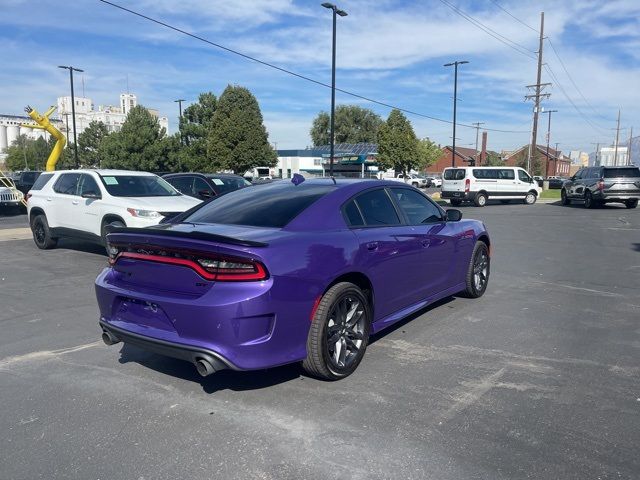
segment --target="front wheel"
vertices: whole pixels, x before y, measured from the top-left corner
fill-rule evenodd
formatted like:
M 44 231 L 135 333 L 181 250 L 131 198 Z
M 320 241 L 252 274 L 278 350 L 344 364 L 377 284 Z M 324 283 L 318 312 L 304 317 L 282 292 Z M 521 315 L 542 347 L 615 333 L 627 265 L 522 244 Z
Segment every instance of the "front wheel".
M 489 250 L 486 244 L 481 241 L 477 241 L 473 250 L 465 279 L 466 285 L 463 295 L 469 298 L 476 298 L 480 297 L 485 293 L 488 283 L 490 272 L 490 261 Z
M 561 192 L 561 204 L 564 206 L 568 206 L 570 203 L 570 201 L 568 197 L 565 189 L 562 189 Z
M 585 208 L 590 209 L 592 209 L 596 207 L 596 203 L 590 191 L 585 192 L 584 203 Z
M 626 208 L 629 209 L 633 209 L 637 207 L 638 203 L 638 199 L 633 199 L 625 201 Z
M 528 192 L 525 197 L 524 202 L 524 203 L 528 205 L 532 205 L 536 202 L 537 198 L 537 196 L 536 194 L 532 192 Z
M 353 373 L 364 356 L 369 337 L 371 318 L 370 308 L 367 300 L 360 288 L 351 283 L 342 282 L 333 286 L 322 296 L 313 318 L 307 340 L 307 356 L 303 363 L 304 370 L 311 375 L 327 380 L 337 380 L 345 377 Z
M 477 194 L 474 200 L 474 204 L 478 207 L 484 207 L 486 204 L 487 200 L 487 196 L 482 193 L 478 193 L 480 194 Z

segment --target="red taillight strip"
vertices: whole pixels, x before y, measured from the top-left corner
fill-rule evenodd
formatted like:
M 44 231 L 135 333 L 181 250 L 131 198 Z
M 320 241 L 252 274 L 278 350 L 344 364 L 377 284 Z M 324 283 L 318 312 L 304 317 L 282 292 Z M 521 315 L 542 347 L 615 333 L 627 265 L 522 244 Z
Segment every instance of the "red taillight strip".
M 190 268 L 207 280 L 228 281 L 246 281 L 265 280 L 267 277 L 266 270 L 261 263 L 253 261 L 252 262 L 256 269 L 256 272 L 237 274 L 213 273 L 206 270 L 201 265 L 194 261 L 187 259 L 155 255 L 144 254 L 132 252 L 120 252 L 112 263 L 115 264 L 121 258 L 129 258 L 146 261 L 182 266 Z

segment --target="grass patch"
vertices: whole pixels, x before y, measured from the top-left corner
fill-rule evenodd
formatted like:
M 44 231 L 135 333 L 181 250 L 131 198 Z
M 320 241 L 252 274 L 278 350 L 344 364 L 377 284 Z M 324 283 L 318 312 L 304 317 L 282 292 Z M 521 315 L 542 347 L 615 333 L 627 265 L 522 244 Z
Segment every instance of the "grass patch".
M 559 189 L 548 189 L 550 190 L 545 190 L 541 193 L 539 198 L 544 199 L 560 199 L 561 197 L 561 190 Z

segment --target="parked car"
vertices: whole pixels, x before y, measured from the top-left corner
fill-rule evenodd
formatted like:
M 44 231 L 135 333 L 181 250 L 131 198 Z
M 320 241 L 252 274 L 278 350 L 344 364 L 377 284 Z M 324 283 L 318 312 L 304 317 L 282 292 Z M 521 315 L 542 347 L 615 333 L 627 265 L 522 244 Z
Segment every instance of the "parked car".
M 470 297 L 480 297 L 487 287 L 490 270 L 490 240 L 482 221 L 462 220 L 460 210 L 444 210 L 418 189 L 392 181 L 328 179 L 310 179 L 298 184 L 284 180 L 253 189 L 240 189 L 216 198 L 158 228 L 113 228 L 108 235 L 109 266 L 95 279 L 103 341 L 108 344 L 123 342 L 193 363 L 203 377 L 221 369 L 246 370 L 261 369 L 299 361 L 310 374 L 326 379 L 340 379 L 352 373 L 363 358 L 370 334 L 380 331 L 440 298 L 461 292 Z
M 539 187 L 543 187 L 544 178 L 541 176 L 533 176 L 534 181 L 538 184 Z
M 442 186 L 442 178 L 437 176 L 430 176 L 432 177 L 427 177 L 427 181 L 428 181 L 430 185 L 429 184 L 430 187 L 441 188 Z
M 27 196 L 28 217 L 36 246 L 41 249 L 54 248 L 59 237 L 76 237 L 104 244 L 106 235 L 106 226 L 110 224 L 119 226 L 144 227 L 158 224 L 163 219 L 177 215 L 201 203 L 199 200 L 183 195 L 161 178 L 151 173 L 117 170 L 65 170 L 41 173 Z
M 239 175 L 220 173 L 212 174 L 190 173 L 174 173 L 165 175 L 162 177 L 181 193 L 201 200 L 205 200 L 231 191 L 251 185 L 251 183 Z
M 520 167 L 451 167 L 444 170 L 441 198 L 450 200 L 452 206 L 458 206 L 464 201 L 473 202 L 476 206 L 483 207 L 489 199 L 501 201 L 506 204 L 512 200 L 520 200 L 529 205 L 534 204 L 542 190 L 528 173 Z
M 39 171 L 21 171 L 15 178 L 16 187 L 24 194 L 26 195 L 32 187 L 39 176 L 43 172 Z
M 5 211 L 17 210 L 22 207 L 23 193 L 18 190 L 12 178 L 4 176 L 0 172 L 0 210 Z
M 568 205 L 573 201 L 582 201 L 586 208 L 593 208 L 611 202 L 620 202 L 625 204 L 628 209 L 636 208 L 640 197 L 640 169 L 636 166 L 603 166 L 582 168 L 570 179 L 563 184 L 561 192 L 561 201 L 562 205 Z
M 395 180 L 403 182 L 411 185 L 417 188 L 426 188 L 427 182 L 425 178 L 423 178 L 416 174 L 410 173 L 406 173 L 406 178 L 404 174 L 398 174 L 395 179 Z
M 548 176 L 547 179 L 549 187 L 549 189 L 561 189 L 563 185 L 568 179 L 569 178 L 557 176 Z

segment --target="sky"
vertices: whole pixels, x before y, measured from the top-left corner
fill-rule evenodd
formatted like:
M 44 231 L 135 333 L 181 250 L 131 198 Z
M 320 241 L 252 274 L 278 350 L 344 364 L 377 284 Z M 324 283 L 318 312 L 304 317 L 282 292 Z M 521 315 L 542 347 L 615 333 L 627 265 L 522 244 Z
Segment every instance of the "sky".
M 553 83 L 545 91 L 552 95 L 541 104 L 545 110 L 553 109 L 551 143 L 559 142 L 561 150 L 594 151 L 594 143 L 614 143 L 617 112 L 621 109 L 621 138 L 628 138 L 632 125 L 640 135 L 640 0 L 476 0 L 341 0 L 338 6 L 349 14 L 337 19 L 337 88 L 443 121 L 407 113 L 419 138 L 428 137 L 442 145 L 451 144 L 453 69 L 442 65 L 457 60 L 470 61 L 458 69 L 458 123 L 483 122 L 488 131 L 488 147 L 493 150 L 510 150 L 526 144 L 530 138 L 532 103 L 524 100 L 527 85 L 536 83 L 536 55 L 541 11 L 546 12 L 542 83 Z M 56 65 L 72 65 L 86 72 L 76 76 L 76 93 L 90 97 L 95 104 L 117 104 L 120 92 L 135 92 L 140 103 L 169 117 L 170 131 L 175 131 L 178 117 L 178 97 L 193 103 L 201 92 L 220 94 L 229 83 L 248 87 L 259 101 L 271 142 L 279 149 L 304 148 L 312 144 L 308 133 L 316 113 L 330 109 L 330 89 L 265 66 L 127 13 L 97 0 L 62 2 L 38 0 L 0 0 L 0 114 L 21 114 L 27 104 L 43 110 L 69 91 L 68 73 Z M 332 13 L 316 0 L 113 0 L 119 4 L 229 48 L 329 85 L 331 81 Z M 338 92 L 336 104 L 359 104 L 387 118 L 390 108 Z M 457 146 L 475 146 L 476 129 L 457 125 Z M 548 114 L 540 117 L 538 143 L 545 144 Z

